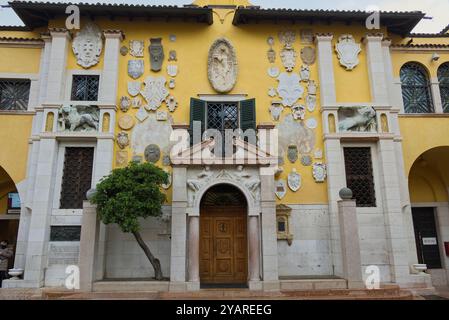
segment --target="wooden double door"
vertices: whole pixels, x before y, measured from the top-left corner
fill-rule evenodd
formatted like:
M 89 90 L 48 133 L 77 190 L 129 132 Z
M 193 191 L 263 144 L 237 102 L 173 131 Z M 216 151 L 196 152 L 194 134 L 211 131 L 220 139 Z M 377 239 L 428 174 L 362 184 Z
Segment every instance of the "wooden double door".
M 245 284 L 247 281 L 248 269 L 247 234 L 247 219 L 246 208 L 242 207 L 204 207 L 201 209 L 200 222 L 200 279 L 202 284 Z

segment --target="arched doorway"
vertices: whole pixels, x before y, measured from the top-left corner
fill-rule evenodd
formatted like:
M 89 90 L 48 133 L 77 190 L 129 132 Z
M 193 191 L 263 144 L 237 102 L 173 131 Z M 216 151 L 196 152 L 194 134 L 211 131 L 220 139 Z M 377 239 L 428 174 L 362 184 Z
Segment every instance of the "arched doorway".
M 201 201 L 200 214 L 200 279 L 201 285 L 211 285 L 215 286 L 232 285 L 246 285 L 248 278 L 248 252 L 247 229 L 247 202 L 243 193 L 234 186 L 226 184 L 220 184 L 209 189 L 204 195 Z

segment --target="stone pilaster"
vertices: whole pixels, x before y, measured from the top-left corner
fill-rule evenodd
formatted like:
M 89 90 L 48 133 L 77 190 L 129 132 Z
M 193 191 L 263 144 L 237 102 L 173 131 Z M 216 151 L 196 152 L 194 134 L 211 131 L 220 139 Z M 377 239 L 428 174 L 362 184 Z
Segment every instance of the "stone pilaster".
M 335 80 L 333 64 L 333 51 L 332 44 L 333 34 L 317 34 L 315 38 L 316 48 L 317 46 L 317 52 L 319 76 L 320 93 L 321 104 L 324 106 L 331 105 L 336 103 L 336 95 Z
M 439 81 L 437 77 L 432 77 L 431 82 L 431 91 L 434 109 L 435 114 L 436 113 L 443 113 L 443 106 L 441 97 L 440 86 Z
M 120 44 L 123 39 L 123 36 L 121 32 L 117 32 L 105 31 L 104 33 L 105 41 L 104 64 L 99 94 L 99 100 L 105 103 L 109 104 L 114 105 L 117 98 L 117 92 L 119 72 L 119 68 Z
M 196 291 L 200 289 L 199 261 L 199 246 L 200 238 L 199 240 L 200 228 L 200 222 L 199 216 L 195 215 L 189 215 L 188 246 L 188 270 L 187 274 L 188 276 L 187 291 Z
M 250 290 L 254 290 L 261 289 L 260 282 L 260 251 L 259 228 L 259 216 L 249 216 L 248 221 L 249 221 L 248 226 L 249 248 L 249 284 Z
M 369 34 L 365 36 L 364 41 L 366 48 L 369 77 L 371 86 L 371 93 L 372 101 L 377 104 L 385 106 L 388 105 L 389 97 L 388 98 L 387 78 L 385 72 L 385 66 L 383 58 L 383 53 L 382 44 L 383 34 Z

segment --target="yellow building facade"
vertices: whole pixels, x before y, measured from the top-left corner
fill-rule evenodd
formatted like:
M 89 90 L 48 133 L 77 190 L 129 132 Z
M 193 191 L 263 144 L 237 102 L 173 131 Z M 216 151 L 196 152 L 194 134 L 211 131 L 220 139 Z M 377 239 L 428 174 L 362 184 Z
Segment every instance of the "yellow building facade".
M 0 236 L 14 245 L 15 257 L 10 266 L 23 271 L 22 279 L 4 281 L 8 287 L 64 286 L 67 266 L 80 266 L 82 289 L 107 288 L 109 279 L 150 279 L 154 272 L 132 237 L 121 233 L 117 226 L 96 223 L 94 208 L 84 201 L 86 192 L 113 169 L 126 166 L 130 161 L 151 161 L 171 174 L 170 184 L 163 187 L 167 195 L 162 217 L 141 222 L 144 239 L 160 260 L 167 281 L 158 283 L 158 290 L 198 290 L 202 285 L 243 284 L 254 290 L 300 288 L 326 279 L 329 288 L 362 288 L 374 265 L 380 283 L 393 283 L 405 287 L 424 288 L 448 284 L 449 274 L 449 151 L 449 29 L 437 34 L 414 34 L 410 33 L 425 15 L 419 12 L 380 12 L 378 29 L 367 29 L 368 12 L 263 9 L 244 1 L 203 0 L 181 7 L 116 5 L 79 5 L 80 27 L 74 29 L 63 4 L 13 2 L 9 3 L 26 27 L 0 27 Z M 238 129 L 255 133 L 255 143 L 236 134 L 228 163 L 214 145 L 215 135 Z M 205 139 L 187 144 L 182 152 L 173 151 L 181 135 L 192 132 L 195 122 Z

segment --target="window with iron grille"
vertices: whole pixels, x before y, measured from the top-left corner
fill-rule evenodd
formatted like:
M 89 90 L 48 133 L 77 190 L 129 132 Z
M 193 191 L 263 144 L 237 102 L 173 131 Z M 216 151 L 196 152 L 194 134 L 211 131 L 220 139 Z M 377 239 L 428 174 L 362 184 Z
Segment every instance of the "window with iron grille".
M 356 201 L 357 207 L 376 207 L 376 202 L 371 154 L 371 149 L 367 147 L 354 148 L 344 148 L 344 155 L 347 187 L 353 191 L 353 194 Z
M 448 62 L 441 65 L 438 70 L 438 79 L 439 83 L 442 102 L 443 108 L 444 113 L 449 113 L 449 62 Z
M 86 198 L 86 194 L 89 189 L 91 189 L 94 148 L 69 147 L 65 149 L 65 155 L 60 202 L 60 209 L 81 209 L 83 202 Z
M 400 74 L 405 113 L 433 113 L 434 111 L 428 74 L 424 67 L 417 63 L 406 63 L 401 69 Z
M 12 110 L 26 111 L 28 108 L 31 81 L 26 79 L 0 79 L 0 110 L 14 111 Z
M 50 233 L 50 241 L 55 242 L 75 242 L 80 241 L 81 231 L 81 226 L 51 226 Z
M 71 101 L 98 101 L 99 81 L 99 75 L 73 75 L 72 88 Z
M 207 103 L 207 129 L 215 129 L 222 133 L 223 138 L 225 130 L 230 129 L 234 130 L 239 128 L 239 121 L 238 103 Z

